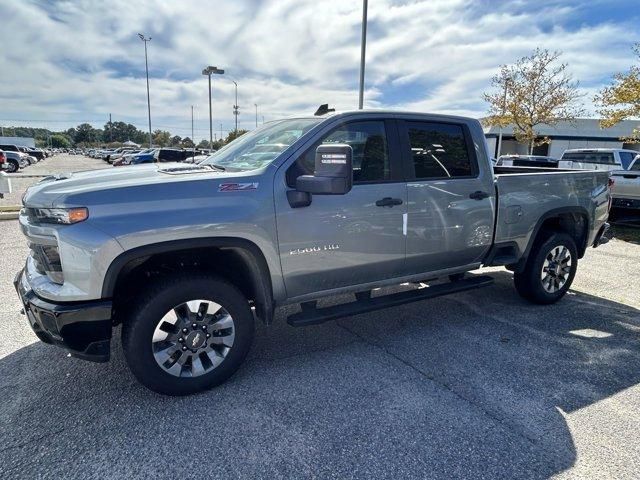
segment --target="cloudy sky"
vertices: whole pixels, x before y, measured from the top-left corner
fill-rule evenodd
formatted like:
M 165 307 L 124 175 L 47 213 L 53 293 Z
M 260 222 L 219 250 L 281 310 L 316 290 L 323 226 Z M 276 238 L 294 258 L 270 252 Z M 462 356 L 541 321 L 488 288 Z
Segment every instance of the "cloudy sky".
M 226 1 L 76 0 L 56 1 L 0 0 L 0 124 L 39 126 L 60 130 L 86 121 L 99 128 L 109 119 L 126 121 L 146 130 L 146 94 L 143 44 L 137 35 L 138 31 L 152 37 L 149 47 L 152 126 L 183 136 L 191 135 L 190 107 L 195 106 L 196 139 L 208 137 L 207 83 L 200 70 L 210 64 L 226 70 L 225 78 L 214 76 L 213 95 L 214 130 L 230 130 L 233 124 L 233 78 L 239 83 L 240 127 L 251 128 L 255 122 L 254 104 L 258 104 L 260 121 L 298 113 L 312 113 L 320 102 L 342 109 L 357 108 L 362 0 L 230 0 Z M 487 109 L 480 96 L 501 64 L 512 62 L 537 47 L 562 50 L 571 72 L 584 89 L 586 111 L 593 113 L 591 98 L 596 90 L 610 81 L 613 72 L 627 69 L 635 60 L 630 46 L 640 40 L 640 6 L 637 0 L 437 0 L 415 1 L 369 0 L 369 23 L 365 101 L 366 107 L 386 107 L 481 116 Z

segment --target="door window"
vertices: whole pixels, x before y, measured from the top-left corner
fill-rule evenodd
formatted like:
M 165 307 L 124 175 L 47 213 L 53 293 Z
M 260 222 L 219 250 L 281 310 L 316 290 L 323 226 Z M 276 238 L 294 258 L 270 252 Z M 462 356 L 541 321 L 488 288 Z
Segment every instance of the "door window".
M 477 167 L 470 155 L 464 131 L 461 125 L 429 122 L 406 122 L 411 152 L 411 157 L 415 172 L 415 178 L 419 180 L 464 177 L 472 177 L 476 175 Z
M 351 145 L 353 152 L 353 177 L 354 183 L 382 182 L 391 179 L 389 152 L 384 121 L 364 121 L 344 124 L 332 130 L 305 152 L 287 171 L 287 185 L 294 188 L 297 177 L 301 175 L 310 175 L 314 173 L 316 148 L 321 144 L 333 144 L 338 143 Z
M 624 169 L 627 169 L 632 162 L 635 156 L 635 154 L 630 152 L 619 152 L 621 162 Z

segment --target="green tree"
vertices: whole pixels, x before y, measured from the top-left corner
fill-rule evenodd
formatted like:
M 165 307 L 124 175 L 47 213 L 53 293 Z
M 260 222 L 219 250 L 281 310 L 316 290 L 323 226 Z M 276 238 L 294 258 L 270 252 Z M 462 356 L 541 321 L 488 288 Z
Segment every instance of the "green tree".
M 81 143 L 90 144 L 94 143 L 99 142 L 102 136 L 102 131 L 94 128 L 94 127 L 87 123 L 79 124 L 75 129 L 74 141 L 76 144 Z
M 616 73 L 613 77 L 613 84 L 604 88 L 595 96 L 594 101 L 599 108 L 598 113 L 603 117 L 600 123 L 602 128 L 609 128 L 626 119 L 632 117 L 640 117 L 640 63 L 637 65 L 633 65 L 627 73 Z M 623 140 L 630 143 L 640 143 L 640 126 L 633 130 L 631 137 L 622 139 Z M 634 45 L 633 50 L 640 61 L 640 43 Z
M 183 138 L 180 145 L 184 148 L 191 148 L 195 147 L 195 145 L 193 141 L 188 137 Z
M 50 137 L 51 146 L 54 148 L 68 148 L 72 145 L 70 141 L 65 135 L 61 134 L 55 134 Z
M 170 132 L 164 131 L 158 129 L 153 132 L 153 143 L 158 146 L 163 147 L 170 145 L 171 137 Z
M 518 141 L 528 144 L 531 153 L 534 146 L 549 142 L 546 138 L 540 139 L 536 127 L 543 124 L 554 125 L 562 121 L 572 121 L 584 113 L 579 101 L 581 97 L 578 91 L 578 83 L 566 72 L 567 64 L 558 62 L 562 52 L 537 49 L 531 55 L 521 58 L 513 65 L 503 65 L 499 73 L 492 80 L 493 93 L 484 93 L 483 98 L 489 105 L 489 112 L 484 121 L 485 125 L 503 127 L 513 123 L 515 136 Z
M 170 141 L 170 146 L 180 146 L 182 139 L 180 136 L 176 135 L 172 137 Z
M 206 149 L 211 148 L 208 140 L 202 140 L 197 144 L 197 148 L 202 149 Z
M 228 135 L 225 140 L 225 144 L 229 143 L 239 137 L 248 132 L 248 130 L 242 129 L 241 129 L 237 131 L 234 130 L 230 131 Z

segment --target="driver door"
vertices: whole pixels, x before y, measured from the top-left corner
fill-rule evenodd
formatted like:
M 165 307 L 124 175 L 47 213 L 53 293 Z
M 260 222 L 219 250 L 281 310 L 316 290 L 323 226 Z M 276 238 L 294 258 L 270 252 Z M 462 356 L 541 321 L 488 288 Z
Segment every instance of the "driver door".
M 407 188 L 401 174 L 400 148 L 395 121 L 381 119 L 342 123 L 325 134 L 287 168 L 284 180 L 289 188 L 294 188 L 297 175 L 312 174 L 316 149 L 319 144 L 341 143 L 350 145 L 353 149 L 354 181 L 352 190 L 344 195 L 313 195 L 311 205 L 300 208 L 291 208 L 283 189 L 276 196 L 276 213 L 280 257 L 288 298 L 355 285 L 360 285 L 401 275 L 405 259 L 405 237 L 403 229 L 407 208 Z

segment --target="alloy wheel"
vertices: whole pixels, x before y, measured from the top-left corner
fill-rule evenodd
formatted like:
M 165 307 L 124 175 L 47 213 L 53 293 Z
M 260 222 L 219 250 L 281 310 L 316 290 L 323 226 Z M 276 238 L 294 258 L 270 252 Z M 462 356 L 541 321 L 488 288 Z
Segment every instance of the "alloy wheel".
M 541 273 L 541 279 L 544 290 L 549 293 L 556 293 L 565 285 L 570 276 L 572 263 L 572 257 L 568 248 L 562 245 L 559 245 L 552 248 L 545 257 Z
M 169 310 L 159 321 L 154 331 L 152 339 L 152 352 L 157 363 L 165 372 L 178 377 L 196 377 L 212 371 L 224 361 L 233 346 L 235 335 L 235 325 L 232 317 L 227 310 L 220 305 L 212 301 L 198 299 L 182 303 Z

